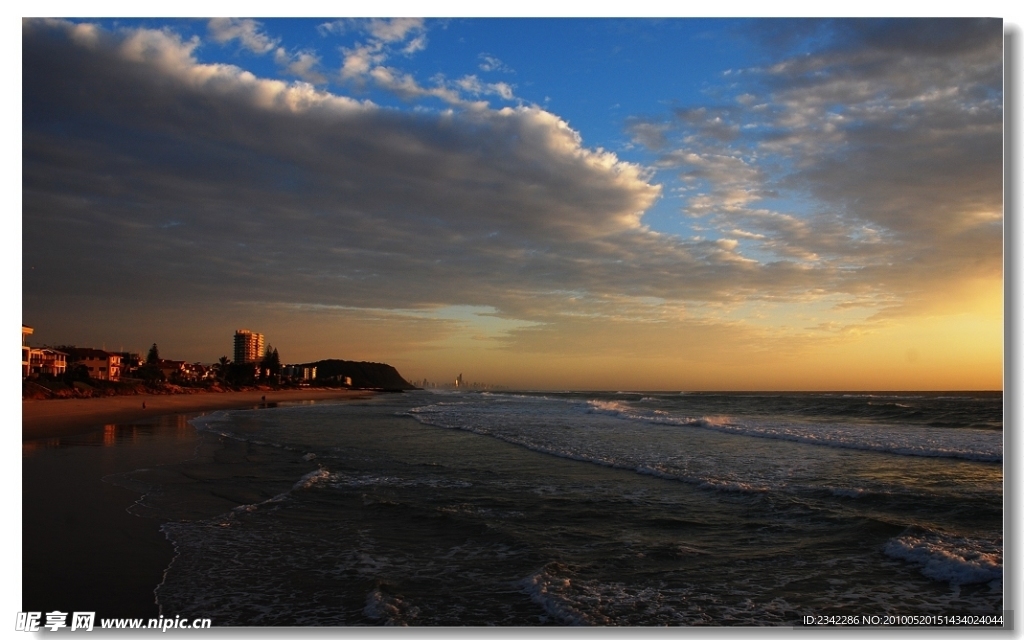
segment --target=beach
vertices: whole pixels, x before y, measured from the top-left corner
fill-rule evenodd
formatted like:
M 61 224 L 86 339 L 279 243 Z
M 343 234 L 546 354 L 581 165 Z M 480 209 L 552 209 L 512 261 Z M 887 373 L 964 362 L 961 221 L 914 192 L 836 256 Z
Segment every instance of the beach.
M 163 520 L 129 512 L 145 487 L 130 482 L 132 471 L 177 463 L 195 457 L 199 438 L 189 420 L 214 410 L 327 402 L 371 397 L 374 392 L 320 389 L 130 396 L 82 399 L 23 401 L 22 504 L 22 611 L 95 611 L 99 617 L 156 617 L 159 613 L 153 591 L 174 556 L 174 548 L 159 529 Z
M 363 398 L 371 395 L 373 391 L 358 391 L 343 389 L 302 389 L 298 390 L 269 391 L 207 392 L 187 394 L 114 396 L 99 398 L 38 400 L 22 400 L 22 420 L 23 440 L 77 434 L 100 428 L 105 424 L 130 422 L 168 414 L 254 407 L 267 403 Z

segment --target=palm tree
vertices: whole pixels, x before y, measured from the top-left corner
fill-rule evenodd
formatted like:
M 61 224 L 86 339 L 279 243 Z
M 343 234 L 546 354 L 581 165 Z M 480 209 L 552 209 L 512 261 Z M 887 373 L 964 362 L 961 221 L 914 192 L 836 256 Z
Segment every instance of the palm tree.
M 218 361 L 214 366 L 218 376 L 222 381 L 226 379 L 231 362 L 226 356 L 221 356 Z

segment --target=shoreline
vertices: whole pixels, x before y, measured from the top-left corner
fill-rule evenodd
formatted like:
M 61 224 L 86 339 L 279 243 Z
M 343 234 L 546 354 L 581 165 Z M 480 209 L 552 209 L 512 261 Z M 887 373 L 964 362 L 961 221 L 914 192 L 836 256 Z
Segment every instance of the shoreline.
M 22 441 L 80 434 L 99 429 L 108 424 L 120 424 L 170 414 L 197 413 L 217 410 L 251 408 L 285 402 L 324 400 L 346 400 L 368 398 L 375 395 L 376 391 L 340 389 L 300 389 L 288 390 L 209 392 L 187 394 L 112 396 L 97 398 L 22 400 Z
M 22 542 L 22 611 L 96 611 L 100 617 L 156 618 L 159 612 L 154 593 L 176 555 L 173 546 L 161 529 L 164 520 L 133 514 L 127 509 L 139 499 L 138 489 L 104 479 L 137 469 L 159 467 L 193 456 L 197 436 L 194 429 L 181 430 L 185 420 L 208 411 L 268 407 L 303 401 L 355 400 L 373 397 L 377 392 L 334 389 L 275 390 L 171 395 L 121 396 L 82 399 L 22 400 L 22 522 L 26 536 Z

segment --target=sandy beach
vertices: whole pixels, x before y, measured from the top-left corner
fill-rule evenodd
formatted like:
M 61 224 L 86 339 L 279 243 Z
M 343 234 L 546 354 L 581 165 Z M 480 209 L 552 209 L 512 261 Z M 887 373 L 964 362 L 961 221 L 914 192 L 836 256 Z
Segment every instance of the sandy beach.
M 129 422 L 167 414 L 190 413 L 225 409 L 254 407 L 263 404 L 314 400 L 353 399 L 371 396 L 375 392 L 338 389 L 299 389 L 301 390 L 217 392 L 171 395 L 141 395 L 78 399 L 22 400 L 22 430 L 23 440 L 71 435 L 99 428 L 106 424 Z

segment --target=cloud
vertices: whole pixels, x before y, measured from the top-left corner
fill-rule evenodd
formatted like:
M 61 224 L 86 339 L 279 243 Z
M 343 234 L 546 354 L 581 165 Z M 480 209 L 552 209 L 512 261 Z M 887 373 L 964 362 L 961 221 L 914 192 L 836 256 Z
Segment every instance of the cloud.
M 641 216 L 661 195 L 645 170 L 604 151 L 587 149 L 578 134 L 556 115 L 535 107 L 403 113 L 296 84 L 260 79 L 231 65 L 204 65 L 191 58 L 193 45 L 164 33 L 104 33 L 104 46 L 83 50 L 69 36 L 72 25 L 30 22 L 25 25 L 25 257 L 37 263 L 26 278 L 26 296 L 90 293 L 101 299 L 125 293 L 150 300 L 256 300 L 375 308 L 462 305 L 494 307 L 502 317 L 541 322 L 559 318 L 567 296 L 595 314 L 622 313 L 601 302 L 615 296 L 683 301 L 722 300 L 739 295 L 789 296 L 813 280 L 807 270 L 785 263 L 762 265 L 748 257 L 745 247 L 702 240 L 687 242 L 647 230 Z M 152 38 L 154 54 L 138 60 L 121 54 L 126 42 Z M 58 135 L 50 124 L 55 117 L 66 123 Z M 651 307 L 623 305 L 642 315 Z M 89 255 L 109 255 L 110 260 L 90 261 Z
M 422 19 L 401 18 L 388 20 L 382 19 L 329 23 L 320 27 L 321 33 L 330 34 L 343 32 L 348 29 L 357 29 L 369 36 L 368 40 L 343 49 L 343 61 L 339 76 L 343 80 L 363 89 L 368 84 L 391 93 L 405 100 L 435 98 L 449 105 L 461 107 L 482 107 L 487 105 L 476 100 L 480 96 L 493 95 L 505 100 L 514 100 L 513 86 L 503 82 L 491 83 L 482 82 L 474 75 L 465 76 L 453 82 L 448 82 L 442 74 L 434 75 L 433 85 L 425 85 L 410 74 L 387 62 L 399 54 L 407 57 L 426 48 L 426 25 Z
M 455 82 L 456 86 L 464 91 L 473 95 L 497 95 L 503 99 L 508 100 L 512 100 L 514 96 L 512 87 L 506 83 L 502 82 L 494 83 L 483 83 L 476 75 L 468 75 Z
M 669 127 L 669 125 L 663 123 L 643 121 L 639 119 L 634 118 L 627 121 L 626 130 L 629 134 L 634 142 L 655 151 L 659 151 L 667 145 L 667 140 L 665 134 Z
M 512 69 L 502 61 L 496 57 L 482 52 L 478 57 L 480 61 L 478 66 L 482 71 L 489 72 L 493 72 L 514 73 L 514 70 Z
M 25 119 L 25 258 L 37 266 L 26 279 L 26 296 L 89 294 L 101 299 L 130 293 L 141 300 L 260 300 L 373 307 L 435 305 L 495 306 L 505 313 L 533 292 L 567 284 L 584 290 L 622 287 L 610 281 L 632 279 L 621 272 L 633 252 L 683 252 L 642 228 L 640 217 L 660 194 L 640 168 L 583 146 L 581 138 L 556 116 L 538 108 L 470 109 L 459 113 L 397 112 L 297 84 L 261 79 L 234 66 L 202 64 L 192 58 L 195 45 L 163 32 L 134 31 L 101 34 L 99 47 L 86 48 L 74 43 L 71 24 L 28 21 L 24 25 Z M 139 41 L 146 41 L 146 56 L 131 55 Z M 56 118 L 65 123 L 59 133 L 51 127 Z M 89 260 L 94 251 L 111 259 Z
M 417 18 L 395 18 L 393 19 L 372 19 L 365 23 L 364 30 L 377 40 L 386 43 L 403 42 L 410 38 L 414 41 L 421 35 L 425 28 L 423 19 Z
M 255 20 L 249 19 L 223 18 L 214 18 L 209 21 L 208 30 L 212 38 L 219 43 L 224 44 L 236 40 L 246 49 L 257 54 L 265 54 L 275 49 L 278 41 L 271 38 L 261 31 L 261 24 Z
M 749 253 L 763 260 L 796 260 L 812 263 L 822 282 L 862 299 L 888 300 L 889 308 L 915 313 L 940 306 L 951 281 L 1000 277 L 1002 250 L 1002 32 L 999 20 L 915 20 L 757 21 L 757 36 L 772 64 L 731 74 L 725 103 L 683 106 L 661 121 L 649 119 L 630 128 L 633 138 L 658 154 L 658 167 L 681 170 L 680 179 L 686 184 L 684 212 L 702 218 L 721 234 L 744 237 Z
M 96 26 L 53 20 L 27 20 L 23 22 L 23 286 L 26 313 L 60 304 L 93 315 L 190 308 L 199 316 L 231 304 L 252 308 L 365 310 L 372 318 L 451 308 L 485 308 L 514 328 L 496 342 L 517 351 L 587 343 L 593 352 L 657 354 L 656 341 L 638 334 L 729 340 L 737 352 L 766 338 L 793 346 L 846 338 L 801 318 L 786 329 L 757 326 L 757 305 L 831 305 L 843 327 L 936 309 L 947 284 L 998 275 L 1001 264 L 1001 85 L 993 82 L 993 61 L 978 44 L 961 58 L 920 53 L 905 63 L 851 37 L 768 69 L 744 71 L 733 91 L 744 99 L 687 107 L 631 124 L 634 140 L 652 147 L 652 170 L 589 146 L 561 117 L 534 106 L 495 108 L 463 97 L 504 91 L 473 76 L 426 86 L 391 63 L 418 33 L 416 25 L 359 27 L 379 34 L 345 53 L 353 76 L 412 100 L 435 97 L 454 107 L 440 111 L 388 108 L 315 88 L 316 56 L 274 52 L 279 63 L 306 83 L 266 79 L 234 66 L 198 61 L 199 42 L 165 30 L 106 31 Z M 685 211 L 702 230 L 687 238 L 651 231 L 643 216 L 663 195 L 653 169 L 682 177 Z M 675 338 L 680 354 L 710 354 Z M 452 323 L 417 323 L 451 336 Z M 916 67 L 927 82 L 905 77 Z
M 323 84 L 327 83 L 327 77 L 319 70 L 321 58 L 311 51 L 302 51 L 293 54 L 280 47 L 275 50 L 275 62 L 288 74 L 314 84 Z

